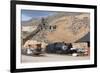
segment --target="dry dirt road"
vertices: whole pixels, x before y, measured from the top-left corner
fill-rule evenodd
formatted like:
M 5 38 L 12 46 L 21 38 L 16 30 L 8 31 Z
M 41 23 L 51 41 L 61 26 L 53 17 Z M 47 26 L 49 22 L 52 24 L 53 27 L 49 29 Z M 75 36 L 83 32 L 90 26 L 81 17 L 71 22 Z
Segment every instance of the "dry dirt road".
M 88 60 L 89 58 L 89 56 L 80 56 L 76 57 L 65 55 L 51 54 L 45 54 L 41 56 L 32 56 L 22 55 L 22 60 L 21 58 L 22 63 L 27 63 L 34 62 L 32 63 L 37 62 L 45 62 L 58 61 L 64 61 L 77 60 Z

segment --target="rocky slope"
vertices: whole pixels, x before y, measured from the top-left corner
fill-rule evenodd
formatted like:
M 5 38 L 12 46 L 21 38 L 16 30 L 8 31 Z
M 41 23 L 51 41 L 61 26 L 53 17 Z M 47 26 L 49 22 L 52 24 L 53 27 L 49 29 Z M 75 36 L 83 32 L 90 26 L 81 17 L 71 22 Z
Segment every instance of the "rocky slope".
M 32 33 L 28 33 L 28 35 L 21 36 L 25 38 L 28 36 L 31 35 L 32 36 L 29 38 L 27 38 L 27 40 L 29 39 L 41 41 L 50 42 L 61 42 L 63 41 L 69 43 L 75 42 L 80 39 L 86 35 L 90 32 L 90 20 L 89 22 L 90 17 L 89 13 L 73 13 L 75 14 L 71 13 L 58 13 L 52 16 L 49 16 L 46 18 L 45 19 L 46 22 L 45 23 L 46 28 L 44 30 L 44 28 L 34 35 L 32 35 L 31 34 L 35 32 L 33 31 Z M 41 24 L 41 20 L 32 20 L 26 23 L 24 21 L 22 24 L 22 27 L 27 26 L 33 26 L 31 27 L 37 26 L 37 29 L 35 30 L 39 30 L 39 24 Z M 51 28 L 55 26 L 56 26 L 56 28 Z M 24 32 L 23 30 L 22 32 Z

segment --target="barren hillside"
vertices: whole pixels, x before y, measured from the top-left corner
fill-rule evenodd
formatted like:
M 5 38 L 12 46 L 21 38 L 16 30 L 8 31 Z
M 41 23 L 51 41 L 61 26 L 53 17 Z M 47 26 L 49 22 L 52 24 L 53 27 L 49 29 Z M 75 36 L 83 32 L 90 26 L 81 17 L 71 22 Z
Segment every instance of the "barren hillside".
M 86 35 L 90 30 L 89 27 L 89 16 L 86 14 L 80 14 L 82 15 L 72 16 L 65 16 L 55 20 L 50 23 L 52 25 L 57 25 L 56 31 L 52 32 L 48 32 L 47 36 L 45 37 L 50 41 L 61 41 L 70 42 L 74 42 L 79 39 Z
M 50 16 L 46 18 L 47 23 L 46 24 L 46 29 L 44 29 L 39 32 L 31 37 L 31 39 L 40 41 L 53 42 L 62 42 L 62 41 L 70 43 L 75 42 L 80 39 L 86 35 L 90 32 L 90 28 L 89 24 L 90 26 L 90 20 L 89 22 L 90 17 L 89 13 L 78 13 L 73 15 L 71 14 L 64 14 L 66 13 L 62 14 L 61 13 L 59 14 L 55 14 L 54 16 Z M 28 21 L 26 25 L 28 25 L 34 27 L 34 25 L 37 25 L 38 26 L 40 22 L 40 20 L 36 21 L 38 20 L 34 21 L 36 20 L 32 21 L 32 19 L 29 23 Z M 54 29 L 51 28 L 52 26 L 56 26 L 56 28 Z M 22 23 L 25 24 L 25 23 L 26 22 Z M 50 30 L 49 28 L 50 26 Z M 31 32 L 30 34 L 32 34 Z M 23 28 L 23 25 L 22 26 Z

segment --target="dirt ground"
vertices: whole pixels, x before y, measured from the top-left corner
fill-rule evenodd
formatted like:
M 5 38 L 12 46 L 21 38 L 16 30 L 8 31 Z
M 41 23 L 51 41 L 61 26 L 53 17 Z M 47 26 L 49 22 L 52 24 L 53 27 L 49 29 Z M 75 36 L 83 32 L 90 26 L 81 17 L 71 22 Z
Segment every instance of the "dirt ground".
M 79 56 L 75 57 L 73 56 L 65 55 L 51 54 L 43 54 L 45 55 L 37 56 L 32 56 L 22 55 L 21 62 L 23 63 L 27 63 L 34 62 L 32 63 L 37 62 L 45 62 L 58 61 L 65 61 L 78 60 L 88 60 L 89 58 L 89 56 Z

